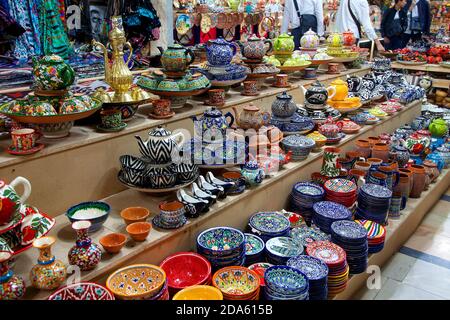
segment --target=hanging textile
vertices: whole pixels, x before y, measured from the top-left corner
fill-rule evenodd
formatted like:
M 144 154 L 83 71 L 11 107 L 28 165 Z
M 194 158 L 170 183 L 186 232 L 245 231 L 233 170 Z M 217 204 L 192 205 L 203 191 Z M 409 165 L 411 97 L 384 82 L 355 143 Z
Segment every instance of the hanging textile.
M 12 39 L 14 39 L 21 35 L 25 32 L 25 29 L 13 19 L 6 8 L 5 9 L 1 3 L 0 4 L 0 41 L 8 41 Z
M 54 54 L 59 56 L 66 60 L 73 53 L 73 49 L 70 43 L 62 21 L 59 14 L 58 4 L 57 0 L 43 0 L 41 5 L 39 18 L 41 34 L 41 41 L 43 48 L 44 55 L 50 55 Z
M 42 51 L 40 40 L 40 35 L 38 13 L 38 1 L 34 0 L 23 0 L 19 1 L 13 0 L 8 0 L 10 11 L 12 18 L 19 22 L 21 26 L 25 29 L 25 33 L 24 33 L 16 39 L 13 52 L 13 56 L 18 59 L 22 63 L 27 62 L 32 55 L 41 55 Z
M 90 43 L 92 39 L 91 22 L 89 0 L 65 0 L 66 12 L 65 18 L 68 35 L 70 40 L 81 44 Z

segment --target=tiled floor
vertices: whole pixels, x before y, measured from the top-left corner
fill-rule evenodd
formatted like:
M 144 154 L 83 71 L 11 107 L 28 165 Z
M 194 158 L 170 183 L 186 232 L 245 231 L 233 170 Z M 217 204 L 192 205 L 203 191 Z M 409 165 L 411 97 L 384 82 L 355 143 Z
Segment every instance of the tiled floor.
M 362 288 L 352 299 L 374 300 L 435 300 L 450 299 L 450 188 L 446 193 L 427 215 L 416 231 L 398 252 L 381 268 L 381 287 L 372 289 Z

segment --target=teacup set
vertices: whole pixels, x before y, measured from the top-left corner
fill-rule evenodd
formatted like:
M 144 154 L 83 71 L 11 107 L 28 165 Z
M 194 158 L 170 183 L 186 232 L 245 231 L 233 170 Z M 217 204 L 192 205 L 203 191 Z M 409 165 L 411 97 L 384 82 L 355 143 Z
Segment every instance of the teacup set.
M 242 95 L 247 96 L 255 96 L 259 95 L 257 84 L 257 81 L 255 80 L 248 80 L 243 82 L 244 88 L 244 92 L 243 90 Z
M 208 98 L 205 102 L 206 105 L 217 106 L 223 106 L 225 103 L 225 90 L 223 89 L 210 89 L 208 92 Z
M 286 74 L 277 74 L 275 77 L 275 82 L 273 86 L 275 87 L 282 88 L 287 88 L 291 86 L 289 82 L 288 81 L 288 75 Z
M 20 129 L 11 130 L 12 144 L 6 151 L 10 154 L 15 155 L 26 155 L 36 153 L 44 148 L 44 144 L 36 142 L 43 135 L 34 129 L 28 128 L 22 128 Z
M 159 228 L 164 229 L 172 229 L 179 228 L 187 222 L 187 218 L 185 216 L 185 208 L 182 202 L 177 201 L 173 201 L 167 202 L 165 201 L 159 204 L 160 213 L 154 217 L 152 221 L 153 225 Z
M 102 124 L 97 125 L 97 129 L 100 131 L 107 132 L 115 132 L 120 131 L 126 128 L 127 124 L 126 123 L 122 121 L 122 111 L 119 109 L 103 109 L 100 111 L 101 123 Z
M 171 101 L 167 99 L 156 99 L 158 100 L 154 100 L 152 104 L 153 108 L 152 112 L 149 113 L 149 116 L 154 119 L 164 119 L 169 118 L 175 115 L 175 113 L 171 108 Z

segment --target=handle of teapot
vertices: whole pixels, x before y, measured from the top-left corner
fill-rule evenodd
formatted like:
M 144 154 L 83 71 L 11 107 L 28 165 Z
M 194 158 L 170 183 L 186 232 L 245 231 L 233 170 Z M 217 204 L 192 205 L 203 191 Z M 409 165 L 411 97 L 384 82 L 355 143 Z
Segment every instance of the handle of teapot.
M 306 94 L 307 90 L 303 85 L 300 85 L 301 90 L 302 90 L 304 96 Z
M 185 137 L 183 133 L 181 132 L 177 132 L 179 133 L 176 133 L 174 137 L 178 140 L 177 142 L 178 146 L 179 146 L 183 145 L 185 141 Z
M 26 178 L 19 176 L 20 177 L 16 177 L 10 184 L 10 185 L 14 190 L 16 186 L 23 185 L 24 191 L 22 195 L 20 197 L 20 203 L 25 203 L 25 202 L 29 197 L 31 193 L 31 184 Z
M 328 93 L 328 99 L 330 99 L 334 97 L 336 93 L 336 88 L 334 86 L 330 86 L 326 88 L 326 89 Z M 334 93 L 330 94 L 329 90 L 330 92 L 330 90 Z

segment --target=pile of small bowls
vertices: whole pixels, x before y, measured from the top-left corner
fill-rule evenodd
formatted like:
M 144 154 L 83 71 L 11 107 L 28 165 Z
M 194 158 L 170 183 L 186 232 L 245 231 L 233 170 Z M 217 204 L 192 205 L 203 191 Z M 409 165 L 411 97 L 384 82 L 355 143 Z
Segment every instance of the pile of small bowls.
M 277 212 L 259 212 L 252 215 L 249 221 L 248 227 L 251 232 L 252 233 L 257 235 L 265 242 L 274 237 L 283 237 L 289 236 L 290 228 L 290 223 L 289 219 L 282 214 Z
M 246 243 L 246 250 L 245 263 L 247 266 L 264 260 L 264 254 L 265 244 L 263 240 L 259 237 L 253 234 L 247 233 L 245 233 Z
M 264 290 L 266 300 L 308 300 L 309 296 L 308 289 L 309 291 L 309 282 L 307 276 L 300 271 L 294 268 L 286 266 L 271 266 L 265 272 L 264 277 L 266 285 Z
M 291 258 L 296 257 L 303 254 L 304 248 L 302 245 L 292 238 L 288 237 L 275 237 L 267 241 L 266 246 L 266 254 L 267 262 L 276 265 L 285 265 L 287 261 Z
M 294 134 L 286 137 L 281 141 L 281 145 L 282 149 L 286 152 L 292 151 L 292 157 L 291 155 L 292 160 L 297 161 L 305 160 L 311 151 L 315 146 L 315 141 L 312 139 L 298 134 Z
M 211 266 L 208 260 L 198 254 L 191 252 L 179 252 L 169 256 L 161 262 L 160 267 L 165 271 L 170 294 L 172 295 L 185 288 L 196 285 L 209 285 L 211 281 Z
M 219 270 L 212 276 L 212 284 L 222 292 L 224 300 L 259 300 L 260 286 L 260 278 L 255 272 L 248 269 L 248 268 L 236 266 L 229 266 L 231 267 L 226 267 Z
M 211 264 L 213 270 L 217 270 L 224 267 L 231 266 L 243 266 L 245 261 L 245 235 L 240 230 L 229 227 L 215 227 L 206 230 L 199 234 L 197 238 L 197 252 L 208 260 Z

